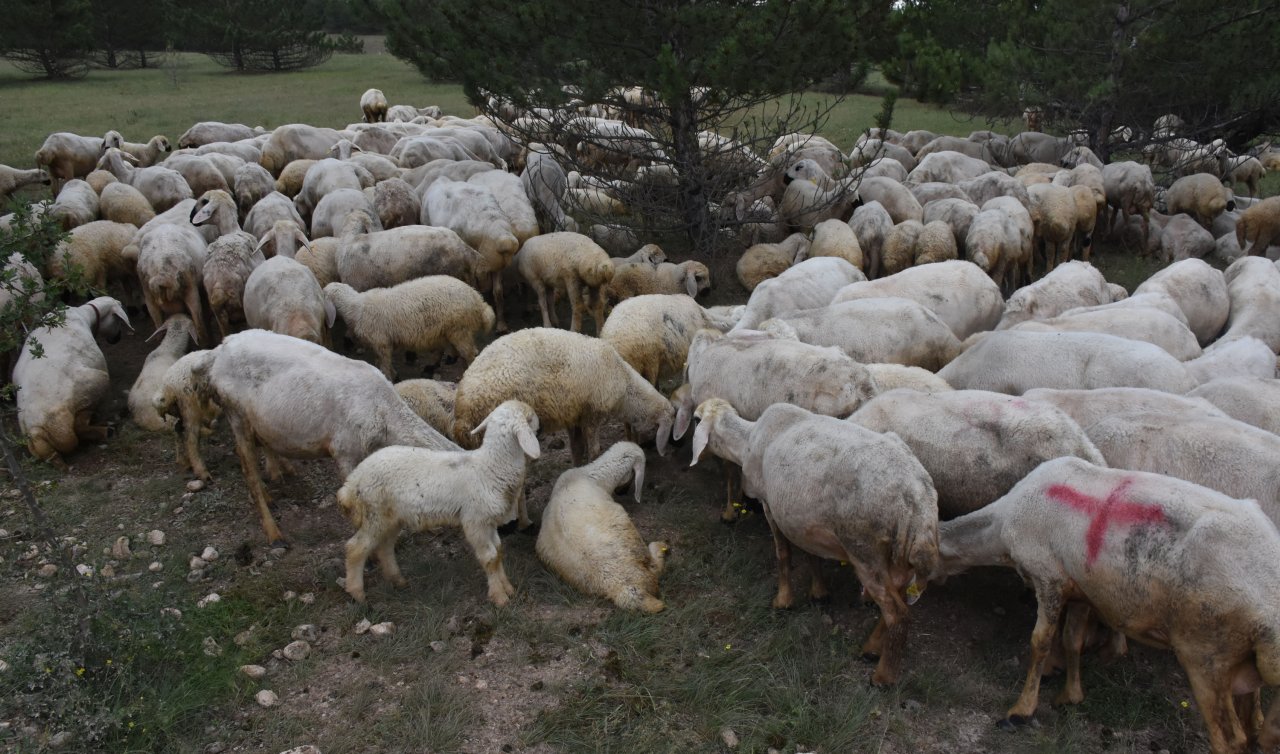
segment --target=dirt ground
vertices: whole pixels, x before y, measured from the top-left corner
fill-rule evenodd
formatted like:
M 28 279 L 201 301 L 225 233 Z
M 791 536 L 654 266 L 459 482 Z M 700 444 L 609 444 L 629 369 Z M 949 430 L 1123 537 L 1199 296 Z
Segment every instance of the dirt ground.
M 329 461 L 299 462 L 297 476 L 271 486 L 277 520 L 292 546 L 286 552 L 268 548 L 247 497 L 229 433 L 222 425 L 204 446 L 214 482 L 192 494 L 174 464 L 172 438 L 144 433 L 125 420 L 124 396 L 149 349 L 150 323 L 136 316 L 137 331 L 105 351 L 112 371 L 112 398 L 103 411 L 119 430 L 106 444 L 76 453 L 65 477 L 42 465 L 30 467 L 58 532 L 84 541 L 83 558 L 100 570 L 117 535 L 130 536 L 135 551 L 104 582 L 120 592 L 160 584 L 183 614 L 198 614 L 197 600 L 211 593 L 268 607 L 259 621 L 251 614 L 208 634 L 217 645 L 233 650 L 245 636 L 260 636 L 266 677 L 256 682 L 228 667 L 216 677 L 217 701 L 196 718 L 179 720 L 163 745 L 136 750 L 275 752 L 310 743 L 324 752 L 422 752 L 729 751 L 933 753 L 1002 752 L 1198 752 L 1207 750 L 1199 717 L 1183 675 L 1170 654 L 1139 647 L 1112 663 L 1086 656 L 1085 704 L 1072 710 L 1050 706 L 1062 681 L 1046 679 L 1035 725 L 1009 734 L 995 727 L 1022 685 L 1035 600 L 1013 571 L 985 569 L 930 587 L 912 611 L 912 635 L 902 683 L 888 691 L 868 687 L 871 666 L 860 660 L 858 647 L 876 621 L 875 607 L 863 605 L 850 569 L 828 564 L 833 600 L 784 612 L 768 609 L 775 577 L 771 540 L 761 515 L 749 515 L 732 526 L 718 522 L 723 478 L 713 460 L 689 468 L 688 444 L 663 459 L 651 451 L 641 503 L 620 495 L 643 537 L 669 542 L 672 552 L 661 590 L 668 610 L 656 616 L 624 615 L 608 603 L 579 595 L 540 566 L 530 533 L 504 536 L 505 564 L 518 592 L 509 607 L 495 610 L 485 599 L 484 575 L 457 533 L 404 535 L 397 548 L 409 586 L 398 591 L 370 571 L 368 606 L 355 605 L 336 583 L 343 574 L 343 544 L 353 529 L 335 506 L 336 472 Z M 36 572 L 39 560 L 21 560 L 35 536 L 7 483 L 0 507 L 0 659 L 17 650 L 49 590 Z M 0 751 L 44 750 L 66 720 L 32 717 L 30 700 L 0 705 Z M 528 501 L 535 522 L 568 458 L 563 437 L 543 437 L 544 456 L 529 469 Z M 309 657 L 298 662 L 273 657 L 299 623 L 316 626 Z M 222 555 L 193 578 L 187 562 L 209 545 Z M 356 633 L 363 619 L 396 624 L 390 637 Z M 79 737 L 60 750 L 135 750 L 123 744 L 92 744 Z M 253 700 L 258 690 L 273 689 L 281 702 L 266 709 Z M 145 531 L 166 531 L 166 545 L 147 546 Z M 455 380 L 461 368 L 454 364 L 435 376 Z M 417 376 L 421 366 L 402 366 L 401 378 Z M 149 560 L 163 565 L 149 577 Z

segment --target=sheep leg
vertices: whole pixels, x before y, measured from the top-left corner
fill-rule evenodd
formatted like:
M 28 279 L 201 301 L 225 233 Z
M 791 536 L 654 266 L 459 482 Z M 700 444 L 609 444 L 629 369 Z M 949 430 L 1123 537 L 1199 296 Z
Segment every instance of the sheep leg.
M 1068 606 L 1062 634 L 1061 646 L 1065 656 L 1066 677 L 1063 690 L 1055 700 L 1057 705 L 1082 703 L 1084 697 L 1080 675 L 1080 658 L 1091 611 L 1091 607 L 1085 603 L 1074 603 Z
M 607 294 L 603 285 L 596 288 L 593 308 L 593 314 L 596 324 L 596 335 L 598 338 L 606 318 L 605 310 Z M 656 386 L 656 374 L 653 381 Z
M 884 563 L 872 569 L 854 561 L 850 561 L 867 593 L 879 606 L 881 614 L 879 625 L 883 625 L 877 647 L 870 647 L 879 650 L 879 660 L 870 682 L 877 686 L 891 685 L 897 681 L 900 673 L 901 659 L 908 639 L 908 609 L 899 590 L 893 587 L 888 564 Z M 864 656 L 870 648 L 864 644 Z
M 497 322 L 495 330 L 499 333 L 505 333 L 509 329 L 504 319 L 503 306 L 503 297 L 502 274 L 502 270 L 497 270 L 492 275 L 492 293 L 494 301 L 494 308 Z
M 1233 697 L 1235 711 L 1245 733 L 1248 747 L 1252 749 L 1256 746 L 1258 736 L 1263 724 L 1263 715 L 1260 696 L 1260 688 L 1250 693 L 1238 694 Z
M 380 564 L 383 575 L 397 587 L 402 588 L 407 585 L 407 581 L 402 575 L 395 556 L 395 547 L 399 532 L 398 527 L 385 534 L 377 544 L 375 551 L 376 556 Z
M 181 427 L 181 435 L 177 438 L 177 457 L 180 468 L 189 468 L 195 477 L 204 481 L 211 481 L 211 476 L 204 462 L 199 449 L 201 418 L 195 408 L 184 404 L 180 404 L 179 411 Z
M 1211 751 L 1215 754 L 1244 754 L 1248 749 L 1248 741 L 1238 716 L 1231 693 L 1230 675 L 1213 666 L 1214 659 L 1201 656 L 1204 651 L 1201 647 L 1186 653 L 1175 646 L 1175 654 L 1186 671 L 1197 705 L 1200 709 L 1208 734 Z
M 103 442 L 109 437 L 109 427 L 105 425 L 95 425 L 91 424 L 92 415 L 91 411 L 82 411 L 76 413 L 74 417 L 74 430 L 77 437 L 88 442 Z
M 143 295 L 144 299 L 144 304 L 155 328 L 159 328 L 164 320 L 164 315 L 159 303 L 150 289 L 144 287 Z
M 775 552 L 778 564 L 778 585 L 776 593 L 771 606 L 776 609 L 788 609 L 792 607 L 794 599 L 790 583 L 791 544 L 778 528 L 773 520 L 768 503 L 764 503 L 763 509 L 774 540 Z
M 1000 727 L 1008 728 L 1026 724 L 1032 717 L 1038 704 L 1039 689 L 1044 662 L 1049 653 L 1051 643 L 1056 635 L 1058 623 L 1065 600 L 1065 585 L 1059 582 L 1046 582 L 1036 579 L 1035 586 L 1038 606 L 1036 623 L 1031 638 L 1031 654 L 1026 678 L 1023 689 L 1016 703 L 1009 711 L 1006 718 L 999 723 Z
M 575 467 L 586 464 L 587 452 L 585 432 L 583 428 L 574 426 L 568 429 L 570 449 L 572 462 Z
M 346 570 L 345 589 L 354 600 L 363 603 L 366 599 L 364 584 L 364 567 L 370 554 L 376 549 L 381 537 L 367 527 L 363 527 L 346 542 Z
M 720 458 L 720 463 L 726 487 L 726 501 L 721 513 L 721 523 L 734 523 L 739 517 L 739 509 L 740 505 L 735 502 L 734 495 L 734 480 L 740 475 L 736 465 L 729 461 Z
M 467 365 L 471 364 L 477 356 L 478 350 L 476 346 L 474 336 L 469 334 L 456 331 L 448 333 L 448 342 L 452 346 L 458 357 Z
M 571 277 L 565 281 L 567 293 L 571 308 L 571 317 L 570 330 L 573 332 L 582 332 L 582 321 L 583 313 L 586 307 L 584 303 L 582 291 L 578 281 Z
M 549 309 L 546 287 L 540 282 L 534 282 L 533 284 L 542 316 L 543 327 L 552 328 L 553 314 Z
M 650 565 L 655 575 L 660 575 L 665 567 L 665 560 L 667 549 L 667 545 L 661 541 L 650 542 L 648 549 L 650 557 Z
M 293 476 L 296 472 L 292 465 L 285 459 L 279 456 L 273 451 L 268 448 L 264 447 L 263 452 L 265 463 L 266 471 L 270 480 L 274 482 L 278 482 L 286 475 Z
M 528 530 L 533 524 L 528 514 L 527 507 L 527 501 L 525 491 L 522 487 L 518 493 L 515 501 L 517 513 L 517 530 L 522 532 Z
M 499 607 L 505 606 L 515 591 L 505 573 L 502 563 L 502 553 L 500 539 L 496 529 L 478 523 L 466 522 L 462 527 L 465 536 L 487 575 L 489 600 Z
M 393 359 L 391 346 L 387 343 L 378 343 L 370 348 L 373 352 L 375 364 L 389 381 L 395 382 L 396 378 L 396 373 L 393 366 Z
M 255 438 L 252 428 L 244 417 L 234 412 L 228 412 L 230 424 L 235 438 L 236 450 L 251 498 L 256 505 L 260 516 L 263 529 L 269 543 L 273 546 L 287 545 L 269 509 L 269 498 L 258 470 Z
M 810 571 L 810 584 L 809 597 L 811 602 L 825 603 L 830 601 L 830 592 L 823 575 L 823 559 L 815 555 L 806 553 Z
M 200 298 L 200 285 L 188 285 L 185 292 L 184 303 L 191 318 L 196 332 L 198 343 L 209 343 Z

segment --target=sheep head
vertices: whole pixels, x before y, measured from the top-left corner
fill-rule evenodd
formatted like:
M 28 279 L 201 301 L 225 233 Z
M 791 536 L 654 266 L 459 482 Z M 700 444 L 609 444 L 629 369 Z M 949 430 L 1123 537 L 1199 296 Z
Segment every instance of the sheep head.
M 508 400 L 498 406 L 478 425 L 469 433 L 475 435 L 485 431 L 491 424 L 495 428 L 508 430 L 514 435 L 521 449 L 528 458 L 536 459 L 541 455 L 536 433 L 539 428 L 539 422 L 536 412 L 525 403 L 515 400 Z
M 724 415 L 737 415 L 737 413 L 728 402 L 718 398 L 712 398 L 700 404 L 694 412 L 694 416 L 700 420 L 695 432 L 693 442 L 691 466 L 696 464 L 709 443 L 711 435 L 720 419 Z

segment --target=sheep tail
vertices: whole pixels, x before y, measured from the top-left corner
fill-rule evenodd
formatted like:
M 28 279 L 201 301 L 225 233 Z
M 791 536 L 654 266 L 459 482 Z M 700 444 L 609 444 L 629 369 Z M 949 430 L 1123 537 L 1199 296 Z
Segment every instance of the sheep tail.
M 343 485 L 336 494 L 337 501 L 340 509 L 356 528 L 362 527 L 364 523 L 364 506 L 352 485 L 349 481 Z

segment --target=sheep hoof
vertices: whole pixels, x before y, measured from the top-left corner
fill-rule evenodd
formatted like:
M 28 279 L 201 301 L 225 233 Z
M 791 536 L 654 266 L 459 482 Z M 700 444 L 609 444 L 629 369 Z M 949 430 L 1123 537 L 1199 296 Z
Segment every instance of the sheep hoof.
M 880 658 L 880 654 L 873 652 L 864 652 L 861 654 L 861 658 L 864 662 L 873 663 L 878 662 Z
M 997 722 L 997 728 L 1006 731 L 1015 731 L 1022 727 L 1024 727 L 1030 723 L 1032 718 L 1021 715 L 1011 715 Z
M 278 538 L 270 542 L 270 548 L 282 548 L 286 550 L 292 548 L 288 541 L 282 538 Z

